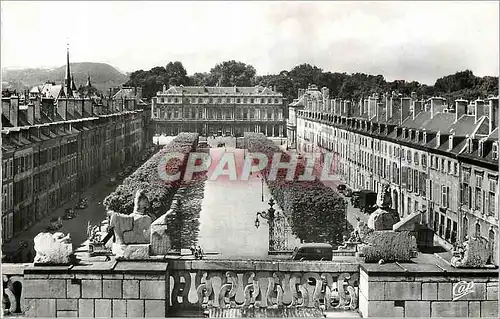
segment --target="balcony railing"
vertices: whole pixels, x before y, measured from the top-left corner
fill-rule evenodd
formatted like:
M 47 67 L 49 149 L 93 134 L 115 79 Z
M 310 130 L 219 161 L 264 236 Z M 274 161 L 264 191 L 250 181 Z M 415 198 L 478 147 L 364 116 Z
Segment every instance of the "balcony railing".
M 170 311 L 174 314 L 189 310 L 217 308 L 246 308 L 250 307 L 265 308 L 285 307 L 290 308 L 316 308 L 323 305 L 326 310 L 335 308 L 349 310 L 355 310 L 358 306 L 359 273 L 357 264 L 330 262 L 304 262 L 224 261 L 204 262 L 174 261 L 169 264 L 170 286 Z
M 353 311 L 358 309 L 359 279 L 359 264 L 343 262 L 271 261 L 198 260 L 169 260 L 166 269 L 167 290 L 165 292 L 167 315 L 176 315 L 197 312 L 209 312 L 215 309 L 275 309 L 279 308 L 296 309 L 305 309 L 344 310 Z M 35 312 L 26 308 L 23 290 L 27 280 L 33 280 L 29 286 L 43 285 L 41 278 L 53 278 L 64 281 L 77 277 L 96 280 L 92 282 L 98 285 L 102 277 L 100 272 L 116 280 L 121 280 L 123 271 L 130 271 L 130 264 L 119 270 L 110 270 L 107 262 L 104 268 L 98 265 L 87 270 L 83 275 L 76 271 L 64 269 L 62 273 L 54 272 L 49 269 L 44 273 L 42 268 L 38 268 L 36 275 L 29 273 L 30 278 L 24 278 L 24 270 L 31 264 L 2 264 L 5 315 L 21 316 L 27 311 Z M 66 297 L 66 293 L 53 292 L 58 296 L 40 292 L 40 299 Z M 30 301 L 34 299 L 34 291 L 29 292 Z M 157 278 L 162 271 L 152 270 Z M 82 296 L 75 299 L 90 298 Z M 143 273 L 145 268 L 138 267 Z M 128 299 L 124 292 L 123 299 Z M 136 277 L 142 280 L 153 280 Z M 136 276 L 132 273 L 126 276 Z

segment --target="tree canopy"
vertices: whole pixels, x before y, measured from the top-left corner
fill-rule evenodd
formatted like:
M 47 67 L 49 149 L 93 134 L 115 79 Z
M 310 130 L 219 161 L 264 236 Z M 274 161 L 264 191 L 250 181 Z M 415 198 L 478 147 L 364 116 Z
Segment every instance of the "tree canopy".
M 165 85 L 224 86 L 249 86 L 260 85 L 270 87 L 276 87 L 276 91 L 282 93 L 288 103 L 292 102 L 297 97 L 298 89 L 307 88 L 309 84 L 316 84 L 318 88 L 327 87 L 330 93 L 330 98 L 357 99 L 375 93 L 379 93 L 395 91 L 405 95 L 416 92 L 418 96 L 424 96 L 441 95 L 451 102 L 455 99 L 462 98 L 470 100 L 491 95 L 498 95 L 498 77 L 487 76 L 483 77 L 477 77 L 469 70 L 461 71 L 454 74 L 445 76 L 437 79 L 434 85 L 427 85 L 414 81 L 397 80 L 388 82 L 382 75 L 373 75 L 362 73 L 355 73 L 351 74 L 325 71 L 316 66 L 305 63 L 296 66 L 290 70 L 283 70 L 277 74 L 257 75 L 256 70 L 253 66 L 239 61 L 231 60 L 218 63 L 208 72 L 198 72 L 188 77 L 186 69 L 180 61 L 170 62 L 164 67 L 155 67 L 148 71 L 139 70 L 132 73 L 126 85 L 143 87 L 143 95 L 147 98 L 151 98 Z

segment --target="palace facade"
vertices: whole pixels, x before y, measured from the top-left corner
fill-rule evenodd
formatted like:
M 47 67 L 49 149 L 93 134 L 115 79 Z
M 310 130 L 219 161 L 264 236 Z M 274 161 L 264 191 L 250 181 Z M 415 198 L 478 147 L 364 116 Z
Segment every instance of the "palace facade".
M 244 132 L 261 132 L 270 137 L 284 136 L 286 132 L 284 113 L 284 103 L 282 94 L 274 91 L 269 88 L 260 86 L 250 87 L 187 87 L 181 86 L 164 87 L 152 100 L 151 113 L 156 129 L 156 134 L 176 135 L 182 131 L 197 132 L 203 135 L 213 134 L 242 136 Z
M 334 159 L 333 169 L 352 189 L 370 189 L 376 192 L 382 184 L 389 184 L 394 208 L 404 217 L 419 211 L 422 225 L 434 231 L 434 241 L 449 249 L 456 243 L 464 240 L 466 236 L 481 236 L 489 240 L 496 261 L 498 261 L 496 245 L 498 241 L 498 162 L 499 158 L 498 141 L 498 97 L 490 97 L 485 100 L 478 99 L 474 101 L 456 100 L 454 105 L 447 105 L 442 97 L 418 98 L 416 94 L 406 97 L 393 93 L 380 96 L 375 95 L 356 101 L 329 98 L 327 88 L 319 89 L 313 85 L 306 90 L 299 90 L 299 98 L 290 104 L 288 127 L 289 146 L 296 147 L 298 151 L 320 153 L 320 166 L 326 152 L 332 152 Z

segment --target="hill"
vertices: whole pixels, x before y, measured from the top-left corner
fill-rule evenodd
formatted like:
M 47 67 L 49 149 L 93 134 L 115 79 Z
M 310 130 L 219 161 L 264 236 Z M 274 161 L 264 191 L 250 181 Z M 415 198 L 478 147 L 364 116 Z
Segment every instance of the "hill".
M 70 67 L 74 77 L 75 83 L 78 87 L 87 83 L 87 75 L 90 73 L 92 85 L 104 93 L 111 88 L 121 85 L 128 80 L 128 76 L 107 63 L 82 62 L 80 63 L 70 63 Z M 48 81 L 53 81 L 60 84 L 64 79 L 65 75 L 65 65 L 54 69 L 35 69 L 29 68 L 27 69 L 7 70 L 2 69 L 2 81 L 7 83 L 14 89 L 20 91 Z

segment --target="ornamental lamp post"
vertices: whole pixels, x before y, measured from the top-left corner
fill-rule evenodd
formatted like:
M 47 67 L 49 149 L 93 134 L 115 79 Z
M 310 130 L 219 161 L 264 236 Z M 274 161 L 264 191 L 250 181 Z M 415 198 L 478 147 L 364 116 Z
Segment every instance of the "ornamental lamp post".
M 273 207 L 275 203 L 273 198 L 270 198 L 269 202 L 268 203 L 270 207 L 269 208 L 267 212 L 266 211 L 258 212 L 256 214 L 256 218 L 254 223 L 256 228 L 258 229 L 260 225 L 259 216 L 262 218 L 267 220 L 269 225 L 269 251 L 274 251 L 274 245 L 275 241 L 274 236 L 274 226 L 275 214 L 276 210 Z
M 264 197 L 263 190 L 264 180 L 262 175 L 260 176 L 261 178 L 261 201 L 264 202 Z

